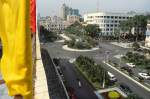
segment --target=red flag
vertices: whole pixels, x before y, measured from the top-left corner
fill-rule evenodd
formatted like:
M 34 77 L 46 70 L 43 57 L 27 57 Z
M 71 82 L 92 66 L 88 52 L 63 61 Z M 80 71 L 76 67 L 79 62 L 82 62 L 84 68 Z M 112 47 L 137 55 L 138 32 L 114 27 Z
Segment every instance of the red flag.
M 36 0 L 30 0 L 30 25 L 31 31 L 32 33 L 36 33 Z

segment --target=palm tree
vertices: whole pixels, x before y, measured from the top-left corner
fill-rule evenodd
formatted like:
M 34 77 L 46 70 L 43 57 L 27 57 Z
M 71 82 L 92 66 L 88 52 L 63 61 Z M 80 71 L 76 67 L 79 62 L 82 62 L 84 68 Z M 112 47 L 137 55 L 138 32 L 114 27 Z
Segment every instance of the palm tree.
M 147 20 L 147 16 L 141 15 L 137 15 L 133 17 L 131 21 L 132 23 L 132 28 L 133 26 L 136 30 L 135 34 L 136 38 L 136 43 L 138 41 L 139 37 L 139 36 L 143 36 L 145 32 L 146 30 Z M 142 34 L 140 34 L 140 29 L 144 29 L 143 30 L 144 33 Z

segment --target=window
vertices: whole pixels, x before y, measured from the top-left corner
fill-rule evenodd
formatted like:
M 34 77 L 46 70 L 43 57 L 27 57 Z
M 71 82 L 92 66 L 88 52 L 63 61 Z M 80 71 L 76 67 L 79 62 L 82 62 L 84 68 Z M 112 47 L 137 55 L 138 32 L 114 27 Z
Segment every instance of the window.
M 119 16 L 115 16 L 115 19 L 119 18 L 117 17 Z
M 110 16 L 107 16 L 107 18 L 110 18 Z
M 107 28 L 108 27 L 111 25 L 107 24 Z
M 109 28 L 107 28 L 106 31 L 109 31 Z
M 114 17 L 115 16 L 111 16 L 112 20 Z

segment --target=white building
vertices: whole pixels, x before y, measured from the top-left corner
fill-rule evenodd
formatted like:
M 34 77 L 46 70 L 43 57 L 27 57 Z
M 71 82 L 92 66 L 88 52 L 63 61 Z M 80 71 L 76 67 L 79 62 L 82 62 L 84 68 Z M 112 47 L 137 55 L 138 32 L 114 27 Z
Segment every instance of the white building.
M 146 47 L 150 47 L 150 20 L 148 20 L 147 28 L 146 35 L 145 45 Z
M 39 22 L 41 26 L 42 24 L 47 30 L 52 31 L 59 31 L 64 30 L 65 26 L 64 27 L 63 20 L 61 18 L 56 16 L 52 17 L 48 16 L 49 17 L 44 17 L 40 18 Z
M 95 24 L 99 25 L 99 26 L 102 31 L 102 35 L 114 35 L 115 29 L 116 29 L 118 28 L 121 21 L 124 21 L 128 19 L 133 17 L 134 15 L 135 14 L 122 13 L 118 13 L 104 12 L 100 12 L 98 13 L 93 13 L 85 14 L 84 17 L 84 22 L 86 22 L 88 24 Z

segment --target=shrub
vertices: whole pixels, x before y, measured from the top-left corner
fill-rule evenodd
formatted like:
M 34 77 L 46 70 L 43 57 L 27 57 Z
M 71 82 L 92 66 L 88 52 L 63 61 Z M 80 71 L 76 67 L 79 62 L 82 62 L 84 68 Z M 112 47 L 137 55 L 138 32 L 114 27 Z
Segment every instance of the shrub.
M 75 47 L 78 49 L 90 49 L 91 47 L 88 43 L 84 42 L 79 42 L 81 41 L 77 42 L 76 41 Z
M 116 99 L 120 98 L 120 94 L 119 93 L 115 91 L 112 91 L 108 93 L 108 97 L 111 99 Z
M 140 46 L 136 41 L 135 44 L 134 42 L 132 46 L 134 50 L 136 50 L 140 48 Z

